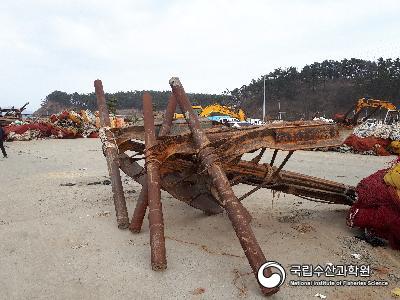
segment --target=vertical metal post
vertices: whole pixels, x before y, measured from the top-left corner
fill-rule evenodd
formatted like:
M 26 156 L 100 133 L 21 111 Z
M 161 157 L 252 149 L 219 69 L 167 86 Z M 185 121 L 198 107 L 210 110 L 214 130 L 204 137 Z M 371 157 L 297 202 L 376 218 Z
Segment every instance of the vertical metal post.
M 172 93 L 169 98 L 168 103 L 164 117 L 163 123 L 161 128 L 159 132 L 159 137 L 164 136 L 170 133 L 171 125 L 172 127 L 173 116 L 176 110 L 177 103 L 174 95 Z
M 134 233 L 139 233 L 141 229 L 148 204 L 148 196 L 147 192 L 148 188 L 147 183 L 147 174 L 144 178 L 144 183 L 135 208 L 134 213 L 132 217 L 131 223 L 129 226 L 130 231 Z M 163 136 L 169 134 L 172 124 L 174 114 L 176 110 L 177 103 L 175 98 L 173 94 L 170 95 L 167 107 L 162 126 L 159 132 L 159 136 Z
M 226 211 L 251 267 L 256 278 L 259 269 L 266 261 L 265 257 L 256 239 L 249 223 L 246 211 L 235 195 L 223 169 L 221 165 L 217 162 L 218 158 L 214 153 L 214 149 L 209 146 L 210 142 L 208 138 L 200 127 L 200 124 L 187 97 L 179 78 L 171 78 L 170 83 L 172 90 L 179 105 L 191 130 L 195 145 L 199 153 L 198 155 L 203 167 L 207 169 L 208 173 L 212 178 L 213 184 L 217 190 L 223 205 Z M 279 289 L 277 288 L 266 288 L 260 285 L 263 294 L 268 295 L 276 293 Z M 271 269 L 266 269 L 265 274 L 271 276 Z
M 120 229 L 124 229 L 128 227 L 129 223 L 127 210 L 121 178 L 119 169 L 118 156 L 118 148 L 115 143 L 113 134 L 109 129 L 111 125 L 103 88 L 101 80 L 96 80 L 94 84 L 99 112 L 100 124 L 102 130 L 100 136 L 102 139 L 104 154 L 106 156 L 107 164 L 112 186 L 114 202 L 118 226 Z
M 160 169 L 160 162 L 151 155 L 151 148 L 157 144 L 155 133 L 154 116 L 152 106 L 152 99 L 149 93 L 145 93 L 143 97 L 143 110 L 145 134 L 146 162 L 147 178 L 147 188 L 149 212 L 148 216 L 149 220 L 150 234 L 151 260 L 152 269 L 156 271 L 159 270 L 163 270 L 167 268 L 164 228 L 163 216 L 161 198 Z

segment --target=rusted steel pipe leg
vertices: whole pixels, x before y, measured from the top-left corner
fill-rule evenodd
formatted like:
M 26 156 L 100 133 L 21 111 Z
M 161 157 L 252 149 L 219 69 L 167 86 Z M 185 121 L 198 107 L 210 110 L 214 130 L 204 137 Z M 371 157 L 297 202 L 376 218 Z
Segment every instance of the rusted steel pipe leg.
M 146 180 L 141 190 L 135 209 L 129 226 L 129 230 L 134 233 L 139 233 L 141 230 L 145 214 L 147 209 L 148 203 L 148 195 L 147 180 L 147 176 L 145 176 L 145 180 Z
M 229 218 L 231 220 L 234 229 L 256 278 L 259 269 L 266 261 L 265 257 L 256 239 L 249 223 L 243 207 L 236 197 L 222 168 L 217 162 L 218 157 L 213 152 L 213 148 L 208 146 L 210 143 L 207 137 L 200 127 L 200 124 L 196 116 L 181 84 L 179 78 L 171 78 L 170 84 L 177 101 L 184 115 L 192 133 L 195 145 L 199 152 L 199 158 L 202 163 L 203 167 L 207 168 L 209 174 L 212 178 L 213 184 L 216 188 L 226 210 Z M 262 292 L 266 295 L 270 295 L 275 293 L 279 290 L 276 288 L 272 289 L 261 287 Z M 267 276 L 270 275 L 271 270 L 266 270 Z
M 143 186 L 137 202 L 133 216 L 129 228 L 133 233 L 139 233 L 141 229 L 148 204 L 148 198 L 147 189 L 148 191 L 147 182 L 147 175 L 145 178 L 145 183 Z M 172 125 L 173 117 L 177 105 L 176 100 L 173 94 L 169 98 L 169 99 L 163 123 L 158 136 L 164 136 L 169 134 Z
M 161 129 L 160 129 L 159 133 L 159 137 L 164 136 L 170 133 L 170 131 L 172 124 L 174 114 L 176 110 L 177 103 L 174 95 L 172 93 L 170 97 L 169 96 L 168 104 L 166 110 L 166 114 L 165 112 L 164 118 Z
M 104 153 L 106 157 L 108 169 L 112 185 L 113 195 L 118 226 L 120 229 L 124 229 L 128 227 L 129 223 L 128 215 L 124 193 L 119 169 L 118 156 L 118 148 L 114 140 L 114 137 L 112 133 L 109 129 L 111 125 L 109 117 L 109 113 L 106 104 L 104 92 L 101 80 L 96 80 L 94 83 L 98 106 L 101 130 L 100 131 L 100 136 L 102 140 Z
M 156 159 L 151 156 L 151 148 L 157 144 L 155 133 L 154 117 L 152 107 L 152 100 L 150 94 L 145 93 L 143 97 L 143 108 L 145 135 L 146 157 L 147 180 L 148 196 L 149 215 L 148 213 L 150 232 L 151 260 L 152 269 L 156 271 L 166 269 L 167 265 L 165 243 L 164 228 L 162 207 L 161 200 L 161 193 L 160 174 L 159 170 L 160 164 Z

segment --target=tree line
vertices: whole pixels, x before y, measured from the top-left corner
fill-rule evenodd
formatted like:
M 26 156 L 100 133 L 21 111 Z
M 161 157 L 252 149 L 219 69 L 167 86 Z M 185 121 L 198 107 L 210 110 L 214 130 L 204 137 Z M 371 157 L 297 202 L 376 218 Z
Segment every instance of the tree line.
M 331 60 L 325 60 L 321 62 L 317 62 L 304 66 L 301 70 L 291 67 L 283 69 L 279 68 L 257 79 L 253 79 L 249 84 L 228 92 L 232 103 L 242 107 L 254 115 L 261 116 L 264 96 L 264 76 L 265 78 L 266 109 L 268 117 L 275 118 L 278 114 L 278 105 L 280 101 L 281 111 L 285 111 L 288 119 L 308 119 L 318 113 L 322 116 L 330 117 L 336 113 L 343 113 L 349 110 L 359 98 L 366 97 L 390 101 L 397 105 L 400 101 L 400 59 L 380 59 L 373 61 L 352 58 L 339 61 Z
M 243 108 L 251 117 L 261 117 L 264 94 L 264 77 L 265 81 L 266 111 L 268 118 L 275 119 L 278 114 L 278 103 L 280 103 L 281 111 L 286 112 L 285 119 L 308 119 L 317 114 L 323 116 L 330 117 L 335 113 L 343 113 L 350 109 L 360 97 L 368 97 L 390 101 L 396 104 L 400 104 L 400 59 L 386 59 L 380 58 L 374 61 L 352 58 L 339 61 L 333 60 L 326 60 L 306 65 L 300 70 L 294 67 L 284 68 L 278 68 L 253 80 L 249 84 L 218 94 L 189 93 L 188 96 L 193 104 L 200 104 L 204 106 L 215 103 L 238 106 Z M 43 101 L 41 106 L 46 106 L 49 102 L 57 103 L 68 108 L 97 110 L 95 93 L 83 94 L 77 92 L 70 94 L 60 91 L 53 91 Z M 144 91 L 123 91 L 105 94 L 111 109 L 127 109 L 132 108 L 142 110 L 142 98 Z M 147 91 L 152 95 L 155 110 L 165 110 L 170 91 Z
M 46 107 L 51 103 L 55 103 L 65 108 L 79 110 L 84 109 L 88 109 L 93 111 L 97 110 L 97 102 L 95 93 L 81 94 L 76 92 L 71 94 L 61 91 L 53 91 L 42 101 L 41 106 Z M 113 93 L 106 93 L 105 95 L 109 109 L 112 111 L 119 109 L 131 109 L 142 110 L 143 98 L 144 91 L 139 91 L 128 91 L 127 92 L 121 91 Z M 197 93 L 187 93 L 189 100 L 194 104 L 208 105 L 214 103 L 223 103 L 226 95 L 207 94 Z M 171 93 L 170 91 L 155 91 L 151 90 L 146 92 L 148 92 L 152 95 L 154 110 L 164 110 L 167 105 L 168 99 Z

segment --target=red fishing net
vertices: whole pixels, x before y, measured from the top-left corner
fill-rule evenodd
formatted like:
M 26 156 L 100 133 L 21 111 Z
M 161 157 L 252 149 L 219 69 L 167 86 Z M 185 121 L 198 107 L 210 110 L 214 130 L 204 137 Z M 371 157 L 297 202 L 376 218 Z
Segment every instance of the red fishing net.
M 388 168 L 377 172 L 363 179 L 357 186 L 356 190 L 358 197 L 357 201 L 350 210 L 347 220 L 348 225 L 352 227 L 368 228 L 371 232 L 377 236 L 388 240 L 392 248 L 396 249 L 400 249 L 400 199 L 395 188 L 386 184 L 383 179 L 388 170 Z
M 47 137 L 54 136 L 60 138 L 72 138 L 83 137 L 74 131 L 59 127 L 53 125 L 48 123 L 30 123 L 32 124 L 18 125 L 12 125 L 4 127 L 6 136 L 11 132 L 18 134 L 23 134 L 29 130 L 35 130 L 40 132 L 40 137 Z
M 344 145 L 345 144 L 353 149 L 358 152 L 362 152 L 369 151 L 373 150 L 377 155 L 384 156 L 390 155 L 390 153 L 386 150 L 390 144 L 390 140 L 373 137 L 368 137 L 362 138 L 355 135 L 351 135 L 344 141 Z

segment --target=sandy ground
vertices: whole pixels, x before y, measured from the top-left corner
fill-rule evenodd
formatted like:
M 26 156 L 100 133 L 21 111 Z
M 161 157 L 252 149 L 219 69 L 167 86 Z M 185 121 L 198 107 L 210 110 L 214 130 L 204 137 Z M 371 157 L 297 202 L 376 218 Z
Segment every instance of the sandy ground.
M 254 299 L 262 297 L 243 252 L 226 215 L 207 216 L 164 193 L 162 195 L 166 228 L 168 268 L 165 272 L 151 272 L 147 217 L 141 234 L 136 235 L 117 229 L 112 202 L 111 185 L 91 184 L 107 179 L 106 163 L 97 140 L 81 139 L 77 140 L 51 140 L 7 143 L 10 159 L 0 159 L 0 255 L 0 298 L 5 299 L 185 299 Z M 318 292 L 330 299 L 391 299 L 390 290 L 400 286 L 400 253 L 385 247 L 374 248 L 354 237 L 358 232 L 345 226 L 347 207 L 321 204 L 282 194 L 273 196 L 268 190 L 260 190 L 243 202 L 254 217 L 252 226 L 267 259 L 280 262 L 288 271 L 291 264 L 369 264 L 373 270 L 372 279 L 389 280 L 389 287 L 293 287 L 288 285 L 289 279 L 298 279 L 290 274 L 279 292 L 270 299 L 320 299 L 314 296 Z M 378 157 L 322 152 L 306 152 L 298 151 L 285 168 L 354 185 L 364 177 L 381 168 L 395 157 Z M 132 213 L 141 186 L 123 177 L 129 212 Z M 249 187 L 239 186 L 234 189 L 241 196 Z M 361 259 L 352 258 L 353 253 L 361 254 Z M 271 153 L 264 155 L 267 162 Z M 75 186 L 62 186 L 72 182 Z

